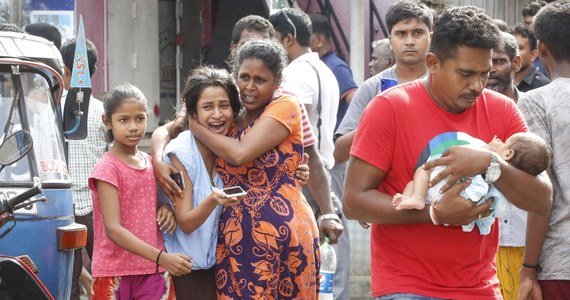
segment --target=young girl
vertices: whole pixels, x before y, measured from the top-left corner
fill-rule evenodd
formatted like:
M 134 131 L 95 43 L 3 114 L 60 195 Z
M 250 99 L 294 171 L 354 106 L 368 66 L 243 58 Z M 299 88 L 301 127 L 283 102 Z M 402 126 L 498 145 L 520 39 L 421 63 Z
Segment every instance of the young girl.
M 188 256 L 181 254 L 164 252 L 163 240 L 157 226 L 156 211 L 156 185 L 152 162 L 149 155 L 138 150 L 138 144 L 143 139 L 146 129 L 148 110 L 145 97 L 139 89 L 129 84 L 124 84 L 110 90 L 104 100 L 104 111 L 103 121 L 108 131 L 110 140 L 114 142 L 112 148 L 102 157 L 93 170 L 89 180 L 89 185 L 93 192 L 94 242 L 94 250 L 92 268 L 94 280 L 93 285 L 93 299 L 174 299 L 174 293 L 171 288 L 170 275 L 181 275 L 189 273 L 192 265 Z
M 186 275 L 173 277 L 177 299 L 216 299 L 216 291 L 214 269 L 218 222 L 222 206 L 233 206 L 239 202 L 235 197 L 229 198 L 219 189 L 223 188 L 223 183 L 215 168 L 216 155 L 202 143 L 194 138 L 190 131 L 187 130 L 181 133 L 165 147 L 162 159 L 182 172 L 185 184 L 182 197 L 174 197 L 174 209 L 178 226 L 173 234 L 164 234 L 165 246 L 169 252 L 182 252 L 192 257 L 192 272 Z M 200 67 L 192 72 L 187 81 L 181 96 L 185 103 L 186 115 L 195 117 L 197 122 L 218 134 L 226 135 L 233 126 L 234 118 L 240 107 L 238 92 L 231 75 L 224 70 L 207 67 Z M 160 194 L 159 201 L 165 203 L 169 202 L 165 194 Z

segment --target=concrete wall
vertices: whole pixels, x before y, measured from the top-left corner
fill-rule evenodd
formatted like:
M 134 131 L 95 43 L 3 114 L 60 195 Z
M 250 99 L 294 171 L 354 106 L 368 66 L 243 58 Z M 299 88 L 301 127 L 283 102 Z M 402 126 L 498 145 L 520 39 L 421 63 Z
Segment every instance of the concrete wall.
M 450 1 L 453 6 L 464 5 L 474 5 L 481 8 L 485 9 L 486 13 L 490 16 L 494 18 L 498 18 L 504 20 L 510 27 L 519 23 L 523 23 L 522 12 L 522 8 L 531 1 L 527 0 L 454 0 Z
M 132 83 L 141 89 L 147 98 L 150 111 L 147 131 L 152 131 L 158 126 L 159 112 L 160 71 L 159 66 L 159 47 L 158 2 L 154 0 L 136 0 L 132 1 L 107 1 L 108 37 L 107 58 L 108 68 L 108 79 L 110 87 L 126 82 Z

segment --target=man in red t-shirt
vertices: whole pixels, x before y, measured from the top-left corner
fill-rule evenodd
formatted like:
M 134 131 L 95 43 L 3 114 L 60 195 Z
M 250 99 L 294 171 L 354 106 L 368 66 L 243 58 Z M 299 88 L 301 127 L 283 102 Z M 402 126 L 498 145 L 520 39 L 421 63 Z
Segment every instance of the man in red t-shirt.
M 478 206 L 470 200 L 462 199 L 458 193 L 468 185 L 470 181 L 462 181 L 454 185 L 459 179 L 483 174 L 488 182 L 493 183 L 517 207 L 540 214 L 546 215 L 551 207 L 552 189 L 547 177 L 530 175 L 511 166 L 492 152 L 481 148 L 448 146 L 461 144 L 460 137 L 465 133 L 489 143 L 495 135 L 504 141 L 514 133 L 528 131 L 526 124 L 514 102 L 501 94 L 484 89 L 492 63 L 492 49 L 502 43 L 499 30 L 480 8 L 469 6 L 447 9 L 435 24 L 430 52 L 426 59 L 429 76 L 391 89 L 374 98 L 365 111 L 358 127 L 352 150 L 345 184 L 344 211 L 347 217 L 373 223 L 371 242 L 372 293 L 374 297 L 390 295 L 394 299 L 451 299 L 501 299 L 494 260 L 498 245 L 498 226 L 496 221 L 489 235 L 481 235 L 477 232 L 463 232 L 460 226 L 443 226 L 438 224 L 463 225 L 490 214 L 491 201 Z M 432 180 L 432 185 L 449 176 L 448 183 L 442 187 L 443 198 L 435 207 L 427 205 L 423 210 L 395 210 L 391 202 L 394 193 L 401 193 L 417 167 L 421 167 L 430 155 L 442 152 L 442 157 L 425 164 L 426 169 L 441 165 L 448 167 Z

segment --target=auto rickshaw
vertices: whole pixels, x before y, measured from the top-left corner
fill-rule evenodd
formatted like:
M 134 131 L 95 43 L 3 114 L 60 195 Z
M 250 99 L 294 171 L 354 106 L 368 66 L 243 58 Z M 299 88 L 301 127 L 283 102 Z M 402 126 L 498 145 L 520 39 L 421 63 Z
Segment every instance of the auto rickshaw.
M 61 76 L 63 63 L 58 49 L 50 42 L 42 38 L 22 33 L 0 32 L 0 143 L 21 129 L 31 134 L 34 147 L 20 160 L 3 168 L 0 172 L 0 200 L 7 200 L 35 186 L 34 180 L 41 182 L 42 192 L 26 201 L 24 205 L 13 212 L 12 223 L 1 226 L 0 235 L 6 234 L 0 241 L 0 254 L 17 257 L 27 255 L 39 272 L 38 276 L 54 298 L 65 300 L 70 298 L 74 250 L 85 246 L 87 231 L 85 226 L 74 222 L 74 214 L 70 175 L 67 168 L 66 139 L 79 139 L 86 133 L 76 128 L 85 128 L 87 110 L 81 111 L 82 107 L 88 108 L 88 96 L 85 102 L 71 105 L 62 110 L 63 81 Z M 70 119 L 77 118 L 77 123 L 74 130 L 64 130 L 65 118 Z

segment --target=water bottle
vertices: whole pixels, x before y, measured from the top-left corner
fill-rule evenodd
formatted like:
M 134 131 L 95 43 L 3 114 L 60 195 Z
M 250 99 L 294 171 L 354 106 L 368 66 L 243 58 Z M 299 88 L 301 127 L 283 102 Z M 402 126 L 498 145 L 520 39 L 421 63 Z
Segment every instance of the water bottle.
M 333 289 L 334 275 L 336 268 L 336 255 L 333 247 L 329 244 L 328 237 L 325 237 L 325 241 L 320 247 L 320 257 L 321 261 L 319 279 L 319 300 L 333 300 Z

